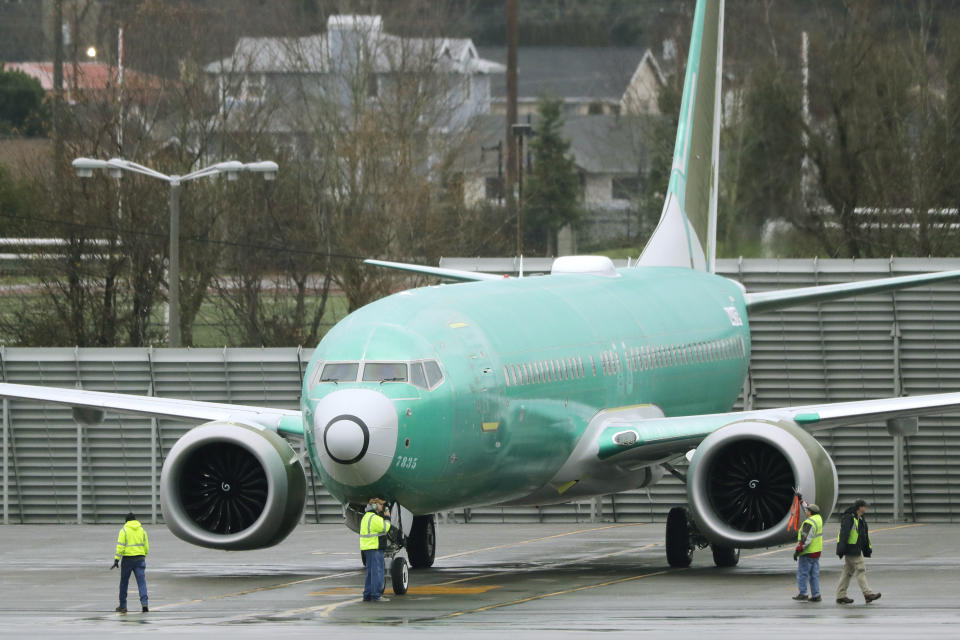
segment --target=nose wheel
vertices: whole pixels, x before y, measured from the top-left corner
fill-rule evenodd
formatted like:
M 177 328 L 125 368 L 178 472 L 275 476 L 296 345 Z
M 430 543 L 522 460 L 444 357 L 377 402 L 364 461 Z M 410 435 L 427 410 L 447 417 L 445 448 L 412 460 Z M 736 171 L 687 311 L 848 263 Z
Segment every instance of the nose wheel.
M 405 559 L 400 556 L 395 556 L 390 564 L 390 574 L 393 592 L 397 595 L 403 595 L 407 593 L 409 580 L 408 567 Z

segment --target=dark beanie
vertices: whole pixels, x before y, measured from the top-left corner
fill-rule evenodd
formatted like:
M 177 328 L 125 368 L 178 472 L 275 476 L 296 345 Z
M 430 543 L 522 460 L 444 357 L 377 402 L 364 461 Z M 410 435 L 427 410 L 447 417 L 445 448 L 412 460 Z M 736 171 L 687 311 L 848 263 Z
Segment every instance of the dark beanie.
M 136 516 L 132 512 L 128 512 L 125 518 L 125 522 L 126 521 L 136 520 Z

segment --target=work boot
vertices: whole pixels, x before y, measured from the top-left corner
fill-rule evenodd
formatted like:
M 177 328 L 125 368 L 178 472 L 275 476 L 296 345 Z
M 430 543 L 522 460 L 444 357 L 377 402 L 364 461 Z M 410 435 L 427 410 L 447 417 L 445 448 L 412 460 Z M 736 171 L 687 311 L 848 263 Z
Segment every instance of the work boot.
M 821 602 L 822 599 L 820 595 L 816 595 L 809 598 L 809 602 Z
M 149 612 L 148 606 L 147 605 L 143 605 L 142 608 L 142 612 L 144 613 Z
M 851 604 L 855 601 L 847 597 L 841 597 L 836 599 L 837 604 Z
M 388 602 L 391 600 L 388 598 L 384 597 L 380 597 L 372 600 L 374 602 Z
M 881 593 L 877 592 L 874 593 L 867 594 L 866 593 L 865 598 L 866 603 L 870 603 L 880 598 L 881 597 Z
M 800 601 L 804 601 L 808 600 L 808 596 L 805 594 L 799 594 L 797 595 L 792 597 L 793 600 Z
M 127 609 L 128 608 L 119 606 L 114 610 L 118 613 L 127 613 Z

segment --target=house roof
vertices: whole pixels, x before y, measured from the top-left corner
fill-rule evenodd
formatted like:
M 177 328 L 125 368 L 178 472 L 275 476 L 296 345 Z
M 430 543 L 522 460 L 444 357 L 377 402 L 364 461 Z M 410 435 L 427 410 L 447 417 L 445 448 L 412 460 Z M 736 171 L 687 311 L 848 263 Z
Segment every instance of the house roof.
M 646 47 L 592 47 L 533 46 L 517 48 L 518 80 L 518 97 L 522 100 L 533 100 L 544 94 L 570 99 L 593 99 L 620 100 L 638 67 L 645 59 L 653 65 L 655 71 L 662 82 L 662 75 L 654 58 Z M 478 52 L 483 58 L 506 64 L 507 47 L 479 47 Z M 491 88 L 492 99 L 503 99 L 506 95 L 506 83 L 496 83 Z
M 636 175 L 646 163 L 648 152 L 649 126 L 657 116 L 584 115 L 568 117 L 564 121 L 562 136 L 571 142 L 570 150 L 579 169 L 589 174 L 609 174 Z M 465 168 L 472 172 L 495 173 L 497 169 L 497 152 L 491 149 L 504 140 L 506 127 L 504 116 L 491 114 L 476 117 L 470 136 L 465 141 L 469 152 L 464 155 Z M 538 124 L 533 120 L 534 130 Z
M 103 90 L 117 85 L 118 67 L 96 62 L 79 62 L 75 63 L 63 63 L 64 87 L 74 87 L 85 90 Z M 4 64 L 5 70 L 19 70 L 39 80 L 44 91 L 53 91 L 54 62 L 10 62 Z M 162 78 L 150 74 L 124 69 L 123 83 L 145 88 L 160 89 L 163 83 Z M 76 68 L 76 79 L 73 75 Z
M 344 49 L 352 45 L 344 44 L 346 39 L 359 37 L 363 40 L 365 49 L 372 53 L 373 71 L 380 73 L 394 71 L 402 66 L 404 59 L 417 66 L 428 64 L 435 65 L 439 70 L 460 73 L 503 73 L 506 68 L 498 63 L 480 58 L 471 40 L 454 38 L 404 38 L 383 32 L 380 16 L 358 16 L 336 15 L 329 18 L 327 32 L 298 38 L 240 38 L 231 56 L 208 64 L 204 69 L 209 73 L 328 73 L 345 56 Z

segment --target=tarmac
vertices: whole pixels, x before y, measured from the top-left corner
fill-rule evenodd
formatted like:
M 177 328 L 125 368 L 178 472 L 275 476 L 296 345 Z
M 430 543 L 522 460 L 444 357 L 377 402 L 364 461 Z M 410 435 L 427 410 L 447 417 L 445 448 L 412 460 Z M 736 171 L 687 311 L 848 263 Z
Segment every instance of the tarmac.
M 791 547 L 743 551 L 737 568 L 714 568 L 710 549 L 698 551 L 690 569 L 669 569 L 665 560 L 662 523 L 618 523 L 511 525 L 497 524 L 438 524 L 438 550 L 435 568 L 411 571 L 409 592 L 384 603 L 361 602 L 363 576 L 356 537 L 340 525 L 302 525 L 277 547 L 248 553 L 206 550 L 177 540 L 163 525 L 145 525 L 151 537 L 147 569 L 150 611 L 140 614 L 135 580 L 131 577 L 128 614 L 116 614 L 119 571 L 110 571 L 117 526 L 0 525 L 0 638 L 45 637 L 111 637 L 121 635 L 251 637 L 416 637 L 490 637 L 516 633 L 525 639 L 570 636 L 711 638 L 778 637 L 960 638 L 960 560 L 960 525 L 870 522 L 874 556 L 866 561 L 869 584 L 883 598 L 867 606 L 854 581 L 849 592 L 855 603 L 844 607 L 835 603 L 840 564 L 829 541 L 821 561 L 822 603 L 792 601 L 797 591 Z M 825 541 L 835 540 L 838 524 L 825 526 Z

